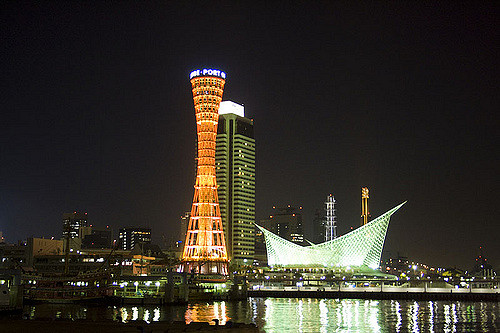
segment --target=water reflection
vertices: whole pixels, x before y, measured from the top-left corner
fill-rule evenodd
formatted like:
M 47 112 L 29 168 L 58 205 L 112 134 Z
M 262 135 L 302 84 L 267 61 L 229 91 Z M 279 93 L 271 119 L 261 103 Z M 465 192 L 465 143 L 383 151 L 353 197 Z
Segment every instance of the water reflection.
M 369 304 L 369 320 L 370 326 L 373 330 L 373 332 L 380 332 L 380 327 L 378 319 L 379 317 L 379 313 L 378 315 L 379 309 L 378 310 L 379 305 L 379 301 L 371 301 L 367 304 Z M 367 305 L 366 301 L 364 305 Z
M 428 302 L 408 301 L 386 301 L 334 300 L 328 299 L 307 301 L 303 300 L 296 300 L 268 299 L 262 302 L 265 309 L 264 324 L 263 328 L 268 332 L 296 331 L 301 332 L 365 331 L 378 332 L 392 331 L 401 332 L 451 332 L 464 331 L 485 332 L 498 331 L 500 325 L 498 321 L 499 315 L 499 304 L 493 302 L 475 303 L 432 301 Z M 252 305 L 259 307 L 260 299 L 254 299 Z M 476 308 L 481 305 L 481 312 Z M 317 318 L 315 323 L 311 318 Z
M 324 299 L 323 299 L 321 300 L 320 301 L 319 307 L 320 309 L 320 322 L 321 326 L 320 328 L 320 332 L 323 333 L 327 332 L 328 320 L 328 308 Z
M 159 308 L 155 308 L 153 311 L 154 315 L 153 316 L 153 321 L 159 321 L 160 317 L 160 310 Z
M 428 302 L 429 320 L 429 326 L 430 324 L 429 331 L 430 333 L 434 333 L 434 302 L 430 301 Z
M 410 321 L 408 325 L 408 331 L 415 332 L 419 332 L 418 313 L 419 307 L 417 302 L 416 301 L 412 304 L 411 304 L 408 310 L 408 318 L 410 318 Z
M 128 313 L 126 308 L 123 308 L 119 311 L 121 311 L 121 321 L 123 322 L 127 322 L 128 320 Z
M 187 323 L 194 321 L 210 322 L 215 325 L 214 318 L 223 326 L 228 321 L 248 323 L 252 322 L 267 332 L 341 332 L 360 331 L 383 332 L 458 332 L 463 331 L 488 332 L 500 330 L 500 303 L 490 302 L 402 301 L 390 300 L 375 301 L 371 300 L 341 299 L 272 299 L 251 298 L 245 301 L 235 302 L 202 302 L 185 305 L 165 306 L 96 306 L 43 304 L 26 306 L 24 310 L 24 316 L 30 319 L 38 318 L 76 320 L 82 319 L 95 321 L 110 320 L 125 322 L 142 320 L 148 323 L 159 321 L 183 321 Z
M 225 325 L 227 321 L 226 310 L 226 304 L 223 300 L 221 303 L 217 302 L 213 303 L 213 319 L 217 319 L 220 325 Z
M 131 320 L 134 321 L 136 321 L 139 317 L 139 313 L 138 308 L 134 306 L 132 309 L 132 316 Z
M 303 301 L 301 300 L 300 299 L 298 303 L 298 307 L 299 325 L 299 330 L 300 332 L 304 329 L 302 328 L 303 322 Z

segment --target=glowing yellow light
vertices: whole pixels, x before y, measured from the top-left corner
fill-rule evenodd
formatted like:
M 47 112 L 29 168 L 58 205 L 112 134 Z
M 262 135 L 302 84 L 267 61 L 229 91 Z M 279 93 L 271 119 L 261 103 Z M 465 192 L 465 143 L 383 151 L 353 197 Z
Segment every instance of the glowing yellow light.
M 368 207 L 369 191 L 367 187 L 363 187 L 365 188 L 362 188 L 362 203 L 361 201 L 362 206 L 362 210 L 361 219 L 362 217 L 361 225 L 365 225 L 367 224 L 369 215 L 370 215 Z

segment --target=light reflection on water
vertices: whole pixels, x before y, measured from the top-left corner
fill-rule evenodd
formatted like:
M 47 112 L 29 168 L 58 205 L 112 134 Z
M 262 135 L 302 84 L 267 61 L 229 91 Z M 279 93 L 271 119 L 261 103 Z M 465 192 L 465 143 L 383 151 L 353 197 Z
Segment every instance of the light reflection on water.
M 299 299 L 251 298 L 246 301 L 234 302 L 199 302 L 186 305 L 164 306 L 99 306 L 42 304 L 25 306 L 24 315 L 31 319 L 41 318 L 84 319 L 95 321 L 110 320 L 126 322 L 144 319 L 147 323 L 158 321 L 183 321 L 187 323 L 194 321 L 212 322 L 217 318 L 222 326 L 228 321 L 248 323 L 252 322 L 267 332 L 389 332 L 485 332 L 500 331 L 500 303 L 488 302 L 417 301 L 337 299 Z
M 428 302 L 429 314 L 429 326 L 430 324 L 429 331 L 430 333 L 434 333 L 434 302 L 430 301 Z

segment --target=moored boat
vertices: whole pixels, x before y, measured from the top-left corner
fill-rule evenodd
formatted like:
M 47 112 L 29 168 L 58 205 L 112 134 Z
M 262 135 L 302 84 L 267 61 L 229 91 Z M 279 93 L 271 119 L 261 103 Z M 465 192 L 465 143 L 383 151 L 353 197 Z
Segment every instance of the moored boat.
M 110 274 L 106 272 L 93 272 L 91 273 L 81 273 L 75 276 L 53 275 L 49 276 L 45 275 L 33 275 L 27 274 L 23 275 L 24 289 L 24 300 L 28 302 L 66 303 L 94 301 L 101 300 L 112 295 L 111 278 Z
M 0 312 L 12 312 L 21 311 L 23 306 L 23 302 L 22 293 L 23 288 L 20 282 L 20 278 L 21 272 L 19 269 L 0 269 Z

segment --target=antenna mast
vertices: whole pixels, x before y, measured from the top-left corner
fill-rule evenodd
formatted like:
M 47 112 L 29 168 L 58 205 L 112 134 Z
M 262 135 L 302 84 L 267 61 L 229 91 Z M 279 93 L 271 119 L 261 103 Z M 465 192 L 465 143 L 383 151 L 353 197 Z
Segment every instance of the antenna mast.
M 365 225 L 368 223 L 369 211 L 368 207 L 369 191 L 367 187 L 363 187 L 361 191 L 361 206 L 362 210 L 361 215 L 361 226 Z

